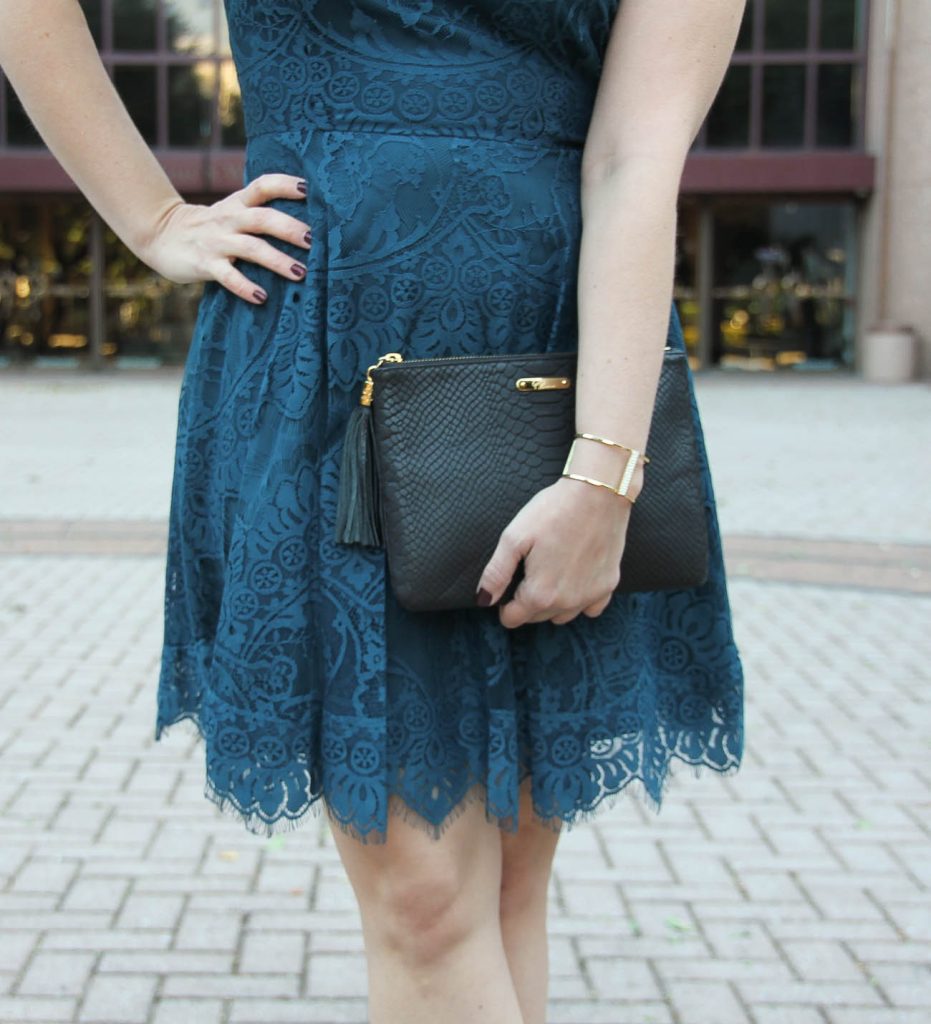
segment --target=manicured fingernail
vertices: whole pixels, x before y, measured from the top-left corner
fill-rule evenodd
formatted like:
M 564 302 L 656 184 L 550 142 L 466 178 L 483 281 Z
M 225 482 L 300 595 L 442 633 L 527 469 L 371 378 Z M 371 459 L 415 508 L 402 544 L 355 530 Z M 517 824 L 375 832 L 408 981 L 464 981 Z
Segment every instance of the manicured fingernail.
M 488 606 L 491 602 L 492 596 L 488 591 L 483 588 L 480 588 L 477 595 L 477 604 L 483 607 Z
M 303 239 L 305 244 L 310 245 L 311 243 L 312 235 L 310 229 L 304 234 Z
M 307 182 L 303 179 L 299 179 L 296 185 L 297 189 L 303 194 L 307 194 Z
M 306 273 L 306 269 L 299 264 L 296 263 L 291 266 L 291 270 L 292 274 L 299 278 L 303 278 Z
M 267 294 L 264 289 L 260 288 L 255 288 L 253 292 L 254 297 L 260 302 L 265 302 L 268 298 Z

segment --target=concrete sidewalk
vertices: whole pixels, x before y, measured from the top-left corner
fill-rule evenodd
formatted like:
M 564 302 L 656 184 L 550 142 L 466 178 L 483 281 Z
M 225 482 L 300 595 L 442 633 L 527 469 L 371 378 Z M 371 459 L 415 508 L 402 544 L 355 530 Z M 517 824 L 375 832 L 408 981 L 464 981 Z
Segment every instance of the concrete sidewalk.
M 922 383 L 884 388 L 841 376 L 767 377 L 718 372 L 695 377 L 725 542 L 735 632 L 747 675 L 746 753 L 740 772 L 727 778 L 678 766 L 660 815 L 651 814 L 632 787 L 594 822 L 568 830 L 560 840 L 551 890 L 551 1024 L 924 1024 L 931 1016 L 931 777 L 928 773 L 931 592 L 931 390 Z M 356 904 L 323 818 L 269 841 L 251 834 L 203 798 L 203 747 L 185 722 L 159 745 L 152 738 L 163 597 L 163 554 L 179 374 L 106 376 L 0 373 L 0 403 L 6 428 L 0 440 L 0 765 L 7 783 L 0 812 L 0 1022 L 187 1023 L 365 1022 L 365 966 Z

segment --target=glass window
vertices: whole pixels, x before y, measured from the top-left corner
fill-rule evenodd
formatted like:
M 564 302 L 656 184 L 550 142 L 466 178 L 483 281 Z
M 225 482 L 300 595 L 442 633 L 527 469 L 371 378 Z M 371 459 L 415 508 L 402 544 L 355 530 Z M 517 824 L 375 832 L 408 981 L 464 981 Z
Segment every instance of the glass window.
M 800 147 L 803 143 L 804 135 L 805 79 L 805 65 L 770 65 L 763 68 L 763 110 L 762 143 L 768 147 Z
M 751 1 L 745 4 L 742 19 L 735 46 L 735 51 L 745 51 L 752 49 L 753 33 L 753 25 L 754 13 L 756 9 L 756 4 Z
M 845 50 L 854 49 L 858 44 L 859 24 L 862 13 L 862 0 L 821 0 L 820 27 L 820 48 L 824 50 Z
M 713 283 L 714 321 L 717 327 L 716 354 L 733 363 L 745 358 L 771 360 L 774 367 L 809 358 L 847 362 L 852 351 L 853 261 L 855 231 L 855 208 L 853 202 L 741 202 L 732 199 L 715 206 Z
M 132 118 L 147 143 L 157 145 L 157 76 L 155 67 L 123 66 L 116 66 L 113 72 L 113 79 L 117 89 Z
M 227 59 L 220 63 L 219 100 L 219 116 L 221 135 L 221 145 L 225 147 L 243 147 L 246 141 L 241 97 L 237 74 L 232 60 Z
M 9 82 L 4 81 L 4 86 L 6 93 L 6 104 L 7 114 L 6 137 L 8 145 L 35 147 L 42 146 L 43 142 Z
M 102 46 L 102 0 L 81 0 L 81 6 L 90 30 L 96 44 L 98 48 Z
M 808 0 L 766 0 L 764 30 L 764 49 L 770 51 L 793 50 L 804 50 L 808 45 Z
M 106 328 L 102 355 L 120 362 L 167 364 L 182 364 L 189 347 L 203 282 L 187 284 L 174 284 L 157 274 L 128 250 L 111 230 L 105 226 L 104 233 L 105 267 L 104 302 Z
M 849 64 L 821 65 L 818 70 L 817 139 L 817 143 L 822 146 L 851 147 L 854 142 L 855 93 L 854 86 L 854 66 Z
M 83 199 L 19 198 L 0 200 L 0 362 L 20 363 L 49 358 L 63 363 L 85 358 L 90 352 L 90 299 L 93 280 L 90 256 L 91 208 Z M 173 284 L 144 265 L 104 224 L 104 253 L 103 278 L 105 322 L 102 356 L 120 361 L 183 365 L 190 343 L 203 283 Z M 210 197 L 191 196 L 193 201 L 211 201 Z
M 38 201 L 25 201 L 18 196 L 15 201 L 0 202 L 0 354 L 14 362 L 29 361 L 37 357 L 69 357 L 86 354 L 88 348 L 89 288 L 90 272 L 89 239 L 90 207 L 82 200 L 57 200 L 45 197 Z
M 156 49 L 157 41 L 156 22 L 157 0 L 113 0 L 113 46 L 116 50 L 139 51 L 151 51 Z
M 682 325 L 684 340 L 692 369 L 699 369 L 698 347 L 700 330 L 697 271 L 699 255 L 699 221 L 701 212 L 699 203 L 686 197 L 682 198 L 676 223 L 677 239 L 675 251 L 675 279 L 674 296 Z
M 168 121 L 168 142 L 169 146 L 192 147 L 209 143 L 212 136 L 212 116 L 216 77 L 214 62 L 205 60 L 192 64 L 169 66 L 168 75 L 169 116 Z
M 176 52 L 200 55 L 212 55 L 215 51 L 214 25 L 215 7 L 214 0 L 165 0 L 164 4 L 166 25 L 167 46 Z
M 863 57 L 857 50 L 863 46 L 866 11 L 865 0 L 746 0 L 736 51 L 696 143 L 698 149 L 746 148 L 756 144 L 765 149 L 794 148 L 853 148 L 863 146 Z M 855 53 L 835 64 L 839 51 L 852 49 Z
M 731 65 L 726 73 L 721 87 L 709 112 L 707 122 L 706 145 L 710 147 L 746 147 L 749 143 L 750 89 L 750 68 L 746 65 Z

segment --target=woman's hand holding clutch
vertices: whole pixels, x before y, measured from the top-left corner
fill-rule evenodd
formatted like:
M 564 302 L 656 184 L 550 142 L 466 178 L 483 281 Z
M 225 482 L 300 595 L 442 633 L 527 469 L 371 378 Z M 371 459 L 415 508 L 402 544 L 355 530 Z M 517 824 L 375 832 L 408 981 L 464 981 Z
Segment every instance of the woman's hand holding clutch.
M 499 617 L 503 626 L 511 628 L 532 622 L 551 621 L 559 625 L 570 621 L 582 613 L 595 618 L 605 609 L 620 580 L 620 569 L 632 504 L 609 490 L 564 477 L 538 492 L 518 512 L 503 531 L 496 548 L 485 567 L 478 587 L 490 594 L 490 605 L 503 596 L 522 558 L 525 573 L 511 600 L 500 606 Z

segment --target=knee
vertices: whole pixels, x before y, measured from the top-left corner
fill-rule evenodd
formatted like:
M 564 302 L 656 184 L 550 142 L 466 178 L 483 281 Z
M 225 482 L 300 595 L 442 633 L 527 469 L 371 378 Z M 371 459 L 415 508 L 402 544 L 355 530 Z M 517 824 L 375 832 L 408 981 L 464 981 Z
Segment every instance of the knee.
M 402 957 L 409 962 L 425 964 L 441 959 L 469 938 L 482 923 L 475 900 L 468 897 L 465 881 L 453 867 L 390 873 L 381 878 L 370 897 L 367 918 L 367 930 L 375 936 L 381 949 Z

